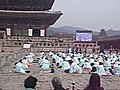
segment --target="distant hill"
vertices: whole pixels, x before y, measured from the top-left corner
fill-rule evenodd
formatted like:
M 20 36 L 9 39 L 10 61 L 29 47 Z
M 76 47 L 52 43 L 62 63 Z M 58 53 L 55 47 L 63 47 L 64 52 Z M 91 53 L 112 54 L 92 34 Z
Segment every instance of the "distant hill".
M 65 35 L 70 34 L 73 35 L 71 34 L 75 35 L 76 31 L 77 30 L 81 30 L 82 31 L 87 29 L 75 27 L 69 26 L 64 26 L 62 27 L 55 28 L 53 27 L 48 28 L 47 35 L 50 36 L 61 34 L 67 34 Z M 111 36 L 120 35 L 120 30 L 114 30 L 110 29 L 106 31 L 107 36 Z M 93 31 L 93 35 L 98 36 L 99 36 L 99 32 L 95 31 Z
M 120 35 L 120 30 L 114 30 L 111 29 L 107 30 L 106 34 L 109 36 L 111 36 Z
M 79 28 L 70 26 L 65 26 L 56 28 L 52 27 L 48 28 L 48 34 L 55 33 L 62 33 L 75 34 L 76 30 L 85 30 L 83 28 Z

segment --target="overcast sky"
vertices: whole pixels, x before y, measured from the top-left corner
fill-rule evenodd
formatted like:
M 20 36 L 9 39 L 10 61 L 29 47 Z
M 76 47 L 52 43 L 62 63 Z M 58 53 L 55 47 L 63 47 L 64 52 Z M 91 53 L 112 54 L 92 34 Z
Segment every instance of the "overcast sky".
M 95 31 L 98 30 L 100 30 L 102 28 L 111 29 L 120 30 L 120 0 L 55 0 L 55 2 L 52 8 L 52 10 L 56 10 L 60 11 L 59 10 L 63 12 L 63 16 L 53 25 L 53 27 L 68 26 L 73 26 L 87 29 L 91 29 Z

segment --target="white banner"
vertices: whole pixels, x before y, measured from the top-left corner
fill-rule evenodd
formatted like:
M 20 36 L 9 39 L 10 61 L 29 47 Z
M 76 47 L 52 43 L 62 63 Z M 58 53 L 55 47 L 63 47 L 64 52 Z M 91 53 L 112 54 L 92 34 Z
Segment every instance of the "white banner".
M 25 44 L 24 43 L 23 48 L 29 49 L 27 48 L 30 48 L 30 44 Z
M 33 32 L 33 29 L 28 29 L 28 36 L 32 36 Z
M 41 28 L 40 32 L 40 36 L 45 36 L 45 30 L 42 30 Z
M 7 35 L 9 35 L 10 37 L 11 33 L 11 28 L 6 28 Z

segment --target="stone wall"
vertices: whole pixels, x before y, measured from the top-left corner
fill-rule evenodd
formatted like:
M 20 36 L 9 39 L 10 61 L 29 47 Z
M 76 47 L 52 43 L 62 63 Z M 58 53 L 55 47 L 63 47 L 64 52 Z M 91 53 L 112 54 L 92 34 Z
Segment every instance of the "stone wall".
M 49 50 L 57 52 L 59 51 L 63 51 L 66 52 L 66 50 L 68 47 L 69 45 L 72 48 L 78 48 L 76 47 L 82 48 L 83 52 L 84 50 L 84 48 L 87 47 L 88 51 L 89 52 L 91 53 L 93 46 L 96 50 L 96 52 L 99 48 L 99 47 L 96 42 L 74 42 L 76 41 L 72 38 L 64 38 L 62 42 L 59 41 L 59 38 L 53 37 L 31 37 L 15 36 L 7 36 L 6 41 L 3 42 L 3 50 L 6 51 L 17 51 L 21 49 L 23 49 L 24 44 L 30 44 L 31 46 L 30 50 L 29 48 L 28 51 L 37 52 L 43 51 L 48 52 Z

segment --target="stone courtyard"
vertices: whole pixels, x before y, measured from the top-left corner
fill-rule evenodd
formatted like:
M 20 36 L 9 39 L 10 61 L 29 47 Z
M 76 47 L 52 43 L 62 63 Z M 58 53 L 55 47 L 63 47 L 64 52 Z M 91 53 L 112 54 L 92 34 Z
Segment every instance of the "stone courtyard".
M 2 69 L 0 73 L 0 86 L 1 90 L 24 90 L 24 82 L 25 78 L 26 78 L 30 75 L 31 75 L 35 76 L 38 80 L 37 90 L 53 90 L 53 88 L 51 82 L 52 78 L 55 76 L 57 76 L 61 78 L 62 79 L 62 83 L 65 88 L 71 88 L 68 90 L 72 90 L 72 83 L 74 80 L 75 84 L 75 90 L 79 89 L 82 90 L 84 89 L 89 82 L 89 76 L 90 78 L 89 71 L 87 70 L 83 70 L 83 74 L 79 75 L 81 74 L 70 74 L 64 73 L 64 70 L 55 67 L 54 70 L 55 68 L 55 72 L 54 74 L 50 73 L 50 74 L 39 72 L 41 71 L 39 66 L 38 63 L 33 63 L 32 66 L 31 65 L 29 69 L 30 71 L 31 72 L 25 75 L 22 75 L 18 73 L 15 73 L 13 69 L 13 64 L 9 65 L 9 64 L 5 66 Z M 105 90 L 120 90 L 120 76 L 118 75 L 114 75 L 110 76 L 101 76 L 101 86 L 103 86 Z

